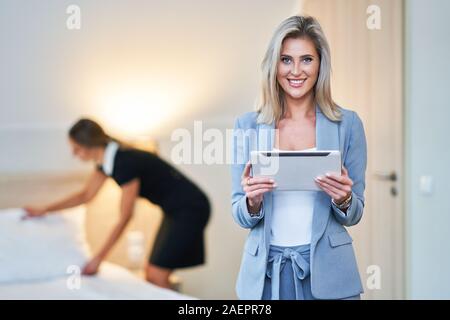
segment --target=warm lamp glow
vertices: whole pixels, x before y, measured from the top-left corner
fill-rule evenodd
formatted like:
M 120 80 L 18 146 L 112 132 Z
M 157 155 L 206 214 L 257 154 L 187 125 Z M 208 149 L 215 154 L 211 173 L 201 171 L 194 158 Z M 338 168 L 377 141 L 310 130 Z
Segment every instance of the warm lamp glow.
M 100 116 L 103 122 L 114 132 L 121 136 L 129 137 L 153 133 L 169 121 L 171 116 L 174 115 L 178 102 L 174 94 L 170 95 L 162 90 L 156 90 L 151 88 L 131 88 L 103 94 L 100 98 Z

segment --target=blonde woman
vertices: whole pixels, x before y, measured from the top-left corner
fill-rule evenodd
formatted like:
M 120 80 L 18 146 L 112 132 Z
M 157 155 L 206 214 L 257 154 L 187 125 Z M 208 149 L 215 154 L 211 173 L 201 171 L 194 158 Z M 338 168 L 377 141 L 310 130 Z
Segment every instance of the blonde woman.
M 242 227 L 250 230 L 245 246 L 236 288 L 240 299 L 358 299 L 363 291 L 352 244 L 352 239 L 345 227 L 357 224 L 362 217 L 364 206 L 365 174 L 367 157 L 365 133 L 362 122 L 355 112 L 337 106 L 331 97 L 330 80 L 331 65 L 329 45 L 319 24 L 314 17 L 293 16 L 282 22 L 275 32 L 262 62 L 262 95 L 256 112 L 247 113 L 237 119 L 235 126 L 235 136 L 241 136 L 238 131 L 255 131 L 254 135 L 246 135 L 250 143 L 236 143 L 233 149 L 234 155 L 243 160 L 232 165 L 232 211 L 235 221 Z M 277 191 L 276 181 L 263 177 L 252 177 L 249 156 L 252 150 L 267 150 L 267 148 L 277 150 L 341 150 L 343 162 L 341 175 L 326 175 L 315 178 L 320 191 Z

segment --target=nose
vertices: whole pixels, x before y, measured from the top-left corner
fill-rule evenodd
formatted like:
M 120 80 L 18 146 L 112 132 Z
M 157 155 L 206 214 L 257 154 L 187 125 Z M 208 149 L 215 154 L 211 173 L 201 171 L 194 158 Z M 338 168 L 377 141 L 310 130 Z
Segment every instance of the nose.
M 301 64 L 297 62 L 294 62 L 292 65 L 291 74 L 294 76 L 299 76 L 301 73 Z

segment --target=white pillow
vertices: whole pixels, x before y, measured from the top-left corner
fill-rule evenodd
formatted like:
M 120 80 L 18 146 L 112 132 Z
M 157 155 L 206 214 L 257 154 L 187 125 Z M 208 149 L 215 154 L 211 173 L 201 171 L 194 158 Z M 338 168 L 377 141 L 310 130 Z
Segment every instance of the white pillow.
M 76 208 L 50 214 L 43 217 L 22 220 L 25 213 L 23 209 L 8 209 L 0 210 L 0 283 L 6 283 L 39 280 L 45 280 L 68 275 L 68 267 L 75 265 L 81 268 L 88 260 L 90 254 L 86 239 L 84 226 L 85 216 L 85 208 L 81 206 Z

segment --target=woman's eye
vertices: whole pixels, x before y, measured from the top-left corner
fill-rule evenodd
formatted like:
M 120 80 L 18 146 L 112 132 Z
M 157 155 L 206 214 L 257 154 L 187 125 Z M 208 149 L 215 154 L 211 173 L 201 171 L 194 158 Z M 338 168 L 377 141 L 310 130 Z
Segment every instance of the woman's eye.
M 304 62 L 308 64 L 312 62 L 313 59 L 310 57 L 306 57 L 308 58 L 304 58 L 303 61 Z
M 291 59 L 287 57 L 282 57 L 281 60 L 283 63 L 288 64 L 291 62 Z

